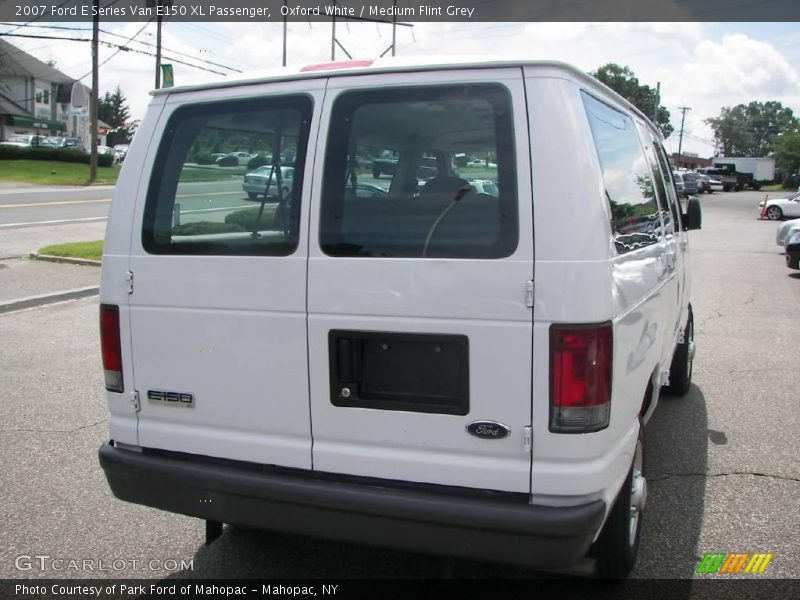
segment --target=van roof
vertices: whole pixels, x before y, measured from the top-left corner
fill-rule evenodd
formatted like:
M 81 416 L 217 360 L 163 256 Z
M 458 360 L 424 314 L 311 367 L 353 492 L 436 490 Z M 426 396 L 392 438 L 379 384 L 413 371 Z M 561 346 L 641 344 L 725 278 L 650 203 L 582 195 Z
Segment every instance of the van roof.
M 153 95 L 170 95 L 188 92 L 282 81 L 404 72 L 412 72 L 460 69 L 519 67 L 531 66 L 544 69 L 549 68 L 563 71 L 568 77 L 576 79 L 592 87 L 599 88 L 650 123 L 649 118 L 618 93 L 588 74 L 567 63 L 550 60 L 530 60 L 511 57 L 470 57 L 458 56 L 418 57 L 413 56 L 370 59 L 358 59 L 324 62 L 319 64 L 272 68 L 254 71 L 241 78 L 219 80 L 192 85 L 157 89 L 149 92 Z

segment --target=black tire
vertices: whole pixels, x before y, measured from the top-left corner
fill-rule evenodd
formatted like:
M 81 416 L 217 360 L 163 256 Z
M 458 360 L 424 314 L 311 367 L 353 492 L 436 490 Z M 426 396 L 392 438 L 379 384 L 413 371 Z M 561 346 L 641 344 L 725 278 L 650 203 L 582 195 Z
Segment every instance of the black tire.
M 248 192 L 248 194 L 249 200 L 254 201 L 256 201 L 258 197 L 258 194 L 253 192 Z
M 596 574 L 599 578 L 610 579 L 621 579 L 626 577 L 633 568 L 638 554 L 643 516 L 643 510 L 646 499 L 646 482 L 644 476 L 644 427 L 640 420 L 639 434 L 630 471 L 624 482 L 599 538 L 592 552 L 596 558 Z M 638 506 L 634 507 L 636 498 L 641 498 Z
M 781 208 L 777 206 L 773 205 L 774 206 L 769 206 L 766 210 L 766 216 L 768 220 L 778 221 L 783 219 L 783 213 Z
M 379 169 L 374 167 L 372 173 L 374 178 L 376 179 L 380 178 L 381 173 Z
M 694 338 L 693 314 L 690 306 L 689 312 L 689 316 L 686 327 L 684 331 L 684 341 L 676 346 L 670 368 L 670 383 L 664 389 L 665 393 L 672 396 L 682 396 L 689 392 L 691 385 L 694 353 L 695 351 Z

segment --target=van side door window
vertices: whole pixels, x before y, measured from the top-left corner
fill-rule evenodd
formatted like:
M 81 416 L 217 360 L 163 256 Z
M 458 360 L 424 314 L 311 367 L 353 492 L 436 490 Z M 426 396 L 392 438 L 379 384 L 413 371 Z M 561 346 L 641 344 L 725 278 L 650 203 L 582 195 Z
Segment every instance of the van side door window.
M 620 255 L 658 242 L 661 238 L 661 220 L 652 178 L 632 119 L 624 114 L 583 92 L 583 98 L 600 164 L 611 214 L 611 226 L 614 246 Z

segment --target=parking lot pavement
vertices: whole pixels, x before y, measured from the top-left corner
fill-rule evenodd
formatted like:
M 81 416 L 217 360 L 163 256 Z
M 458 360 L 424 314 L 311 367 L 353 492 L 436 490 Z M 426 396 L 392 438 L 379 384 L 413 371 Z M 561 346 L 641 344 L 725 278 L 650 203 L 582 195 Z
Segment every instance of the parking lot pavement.
M 91 286 L 98 286 L 100 281 L 100 271 L 99 267 L 68 264 L 61 264 L 24 258 L 0 260 L 0 303 L 25 298 Z
M 704 229 L 691 234 L 697 350 L 693 388 L 685 398 L 663 399 L 646 429 L 646 468 L 650 489 L 639 558 L 633 578 L 692 578 L 705 552 L 772 552 L 774 556 L 764 577 L 800 579 L 800 475 L 796 439 L 800 418 L 797 403 L 800 375 L 796 362 L 799 277 L 786 268 L 774 242 L 775 224 L 756 220 L 759 193 L 703 195 Z M 540 573 L 486 563 L 450 561 L 429 556 L 227 527 L 220 539 L 204 547 L 201 521 L 115 500 L 109 492 L 95 454 L 106 437 L 106 412 L 98 346 L 96 297 L 0 316 L 0 484 L 0 514 L 5 544 L 0 545 L 0 578 L 182 577 L 351 578 L 477 577 L 492 578 L 540 577 Z M 127 561 L 120 571 L 19 570 L 18 557 L 37 554 L 61 558 Z M 176 574 L 165 568 L 167 561 L 192 561 L 192 570 Z M 157 568 L 150 570 L 141 562 L 153 559 Z

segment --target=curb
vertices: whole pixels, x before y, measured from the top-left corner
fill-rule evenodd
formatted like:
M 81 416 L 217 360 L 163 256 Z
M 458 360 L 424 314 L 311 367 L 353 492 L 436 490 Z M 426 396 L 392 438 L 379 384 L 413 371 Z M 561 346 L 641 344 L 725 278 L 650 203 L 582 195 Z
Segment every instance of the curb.
M 99 286 L 88 286 L 86 287 L 17 299 L 5 302 L 0 302 L 0 314 L 7 313 L 20 310 L 64 301 L 78 299 L 93 296 L 99 294 Z
M 42 255 L 35 253 L 30 253 L 28 257 L 33 260 L 37 260 L 60 263 L 73 264 L 88 266 L 101 267 L 101 261 L 86 259 L 64 257 L 49 255 Z

